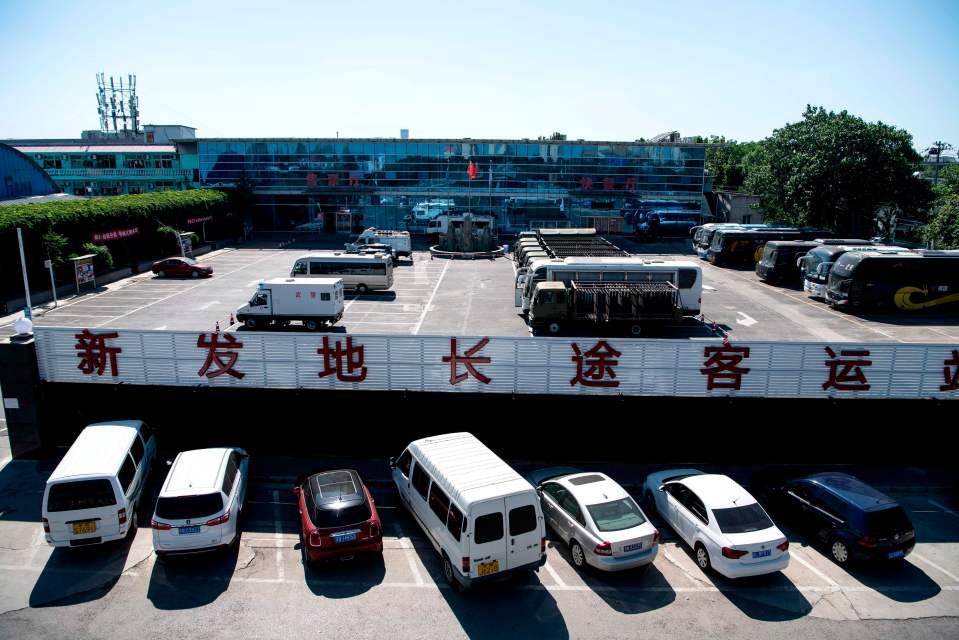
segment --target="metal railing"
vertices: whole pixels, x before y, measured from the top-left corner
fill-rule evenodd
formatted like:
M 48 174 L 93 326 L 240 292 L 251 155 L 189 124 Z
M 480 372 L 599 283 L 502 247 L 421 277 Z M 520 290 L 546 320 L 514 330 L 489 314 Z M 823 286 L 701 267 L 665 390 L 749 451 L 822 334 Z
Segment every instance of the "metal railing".
M 146 168 L 142 169 L 122 168 L 115 169 L 105 168 L 51 168 L 45 170 L 47 174 L 53 177 L 68 177 L 72 176 L 80 178 L 100 177 L 107 178 L 139 177 L 150 178 L 190 177 L 192 173 L 191 169 L 155 168 Z

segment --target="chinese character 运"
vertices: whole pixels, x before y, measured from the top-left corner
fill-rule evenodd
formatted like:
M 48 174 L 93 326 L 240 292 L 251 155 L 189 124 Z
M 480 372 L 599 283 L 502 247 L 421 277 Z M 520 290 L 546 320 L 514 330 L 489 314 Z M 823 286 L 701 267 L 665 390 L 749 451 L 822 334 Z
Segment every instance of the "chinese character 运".
M 870 387 L 862 368 L 871 365 L 873 361 L 861 359 L 870 356 L 869 350 L 842 350 L 839 358 L 830 346 L 824 348 L 831 359 L 823 362 L 829 369 L 829 379 L 821 385 L 824 390 L 833 387 L 841 391 L 867 391 Z

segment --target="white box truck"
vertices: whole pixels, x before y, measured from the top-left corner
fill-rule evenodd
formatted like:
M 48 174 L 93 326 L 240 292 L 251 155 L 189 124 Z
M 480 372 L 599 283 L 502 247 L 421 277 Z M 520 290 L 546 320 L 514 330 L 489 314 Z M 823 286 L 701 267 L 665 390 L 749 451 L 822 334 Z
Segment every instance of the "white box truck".
M 236 310 L 236 319 L 250 329 L 266 328 L 270 326 L 284 326 L 293 321 L 302 322 L 308 330 L 314 331 L 326 323 L 333 324 L 341 319 L 344 309 L 344 292 L 342 278 L 276 278 L 260 282 L 250 301 Z
M 411 256 L 411 241 L 409 231 L 382 230 L 371 227 L 365 230 L 351 243 L 347 243 L 345 246 L 348 251 L 356 251 L 370 245 L 385 245 L 391 248 L 392 252 L 394 258 L 405 257 Z

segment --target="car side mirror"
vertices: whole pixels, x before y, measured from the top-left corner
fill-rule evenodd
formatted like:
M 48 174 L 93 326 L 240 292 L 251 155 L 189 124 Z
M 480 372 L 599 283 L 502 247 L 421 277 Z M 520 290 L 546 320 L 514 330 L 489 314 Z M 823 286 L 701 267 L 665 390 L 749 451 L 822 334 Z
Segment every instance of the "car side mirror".
M 665 487 L 664 485 L 660 485 L 658 488 L 658 491 L 663 492 L 665 491 Z

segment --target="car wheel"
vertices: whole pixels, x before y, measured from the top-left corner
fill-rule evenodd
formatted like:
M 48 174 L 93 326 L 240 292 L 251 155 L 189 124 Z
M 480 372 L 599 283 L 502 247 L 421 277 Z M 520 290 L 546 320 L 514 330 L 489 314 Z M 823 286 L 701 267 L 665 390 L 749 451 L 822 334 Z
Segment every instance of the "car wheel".
M 136 507 L 133 507 L 133 512 L 130 521 L 130 525 L 127 532 L 126 536 L 129 540 L 135 537 L 135 533 L 137 529 L 138 523 L 137 515 L 136 511 Z
M 702 543 L 697 543 L 695 550 L 695 556 L 696 562 L 699 567 L 704 573 L 708 573 L 711 568 L 711 564 L 708 553 L 705 547 Z
M 308 320 L 304 323 L 307 331 L 316 331 L 319 327 L 319 323 L 315 320 Z
M 253 318 L 249 318 L 244 321 L 245 326 L 249 329 L 253 329 L 257 328 L 258 324 L 258 323 L 257 319 Z
M 558 322 L 551 322 L 546 325 L 547 330 L 550 335 L 557 335 L 561 332 L 562 328 L 561 324 Z
M 200 273 L 196 271 L 192 271 L 191 273 L 191 277 L 194 279 L 195 279 L 199 278 L 200 274 Z
M 160 278 L 165 278 L 166 276 L 166 272 L 162 270 L 161 270 L 157 272 L 157 276 Z
M 443 559 L 443 573 L 446 581 L 454 591 L 459 590 L 459 584 L 456 580 L 453 567 L 448 556 L 444 552 Z
M 580 544 L 573 540 L 570 544 L 570 552 L 573 564 L 578 569 L 583 569 L 586 563 L 585 558 L 585 554 Z
M 850 559 L 849 549 L 845 542 L 838 538 L 834 538 L 830 545 L 830 554 L 832 558 L 838 565 L 843 566 L 847 565 Z
M 361 283 L 356 286 L 356 292 L 359 294 L 365 294 L 369 292 L 369 287 L 368 289 L 367 285 Z

